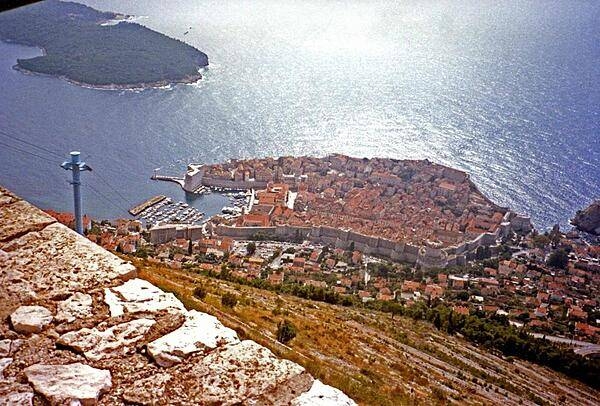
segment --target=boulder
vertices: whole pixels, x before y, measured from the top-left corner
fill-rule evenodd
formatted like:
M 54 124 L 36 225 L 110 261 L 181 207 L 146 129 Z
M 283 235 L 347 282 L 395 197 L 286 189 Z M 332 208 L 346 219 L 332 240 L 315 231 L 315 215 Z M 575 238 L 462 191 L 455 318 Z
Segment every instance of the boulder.
M 586 208 L 577 212 L 571 223 L 575 226 L 580 230 L 591 234 L 600 235 L 600 199 L 593 202 Z
M 92 303 L 93 303 L 91 295 L 79 292 L 76 292 L 64 301 L 59 302 L 57 309 L 57 313 L 56 317 L 57 321 L 70 323 L 78 319 L 84 319 L 90 317 L 92 314 Z
M 49 402 L 54 405 L 72 404 L 95 405 L 102 393 L 107 391 L 112 387 L 111 378 L 111 373 L 107 370 L 98 369 L 79 363 L 64 365 L 50 365 L 36 364 L 25 369 L 24 372 L 27 379 L 31 384 L 36 392 L 40 394 Z
M 312 385 L 313 379 L 301 366 L 285 359 L 278 359 L 270 350 L 250 340 L 246 340 L 237 344 L 227 345 L 212 352 L 190 368 L 176 380 L 172 379 L 170 383 L 170 389 L 179 393 L 186 393 L 188 397 L 187 403 L 194 404 L 218 404 L 225 405 L 248 404 L 288 404 L 302 393 L 308 391 Z
M 10 315 L 10 319 L 13 327 L 18 333 L 37 333 L 42 331 L 46 326 L 52 322 L 53 317 L 49 310 L 41 306 L 21 306 Z
M 297 398 L 291 401 L 291 406 L 356 406 L 356 403 L 341 391 L 328 385 L 324 385 L 321 381 L 315 380 L 309 391 L 304 393 Z
M 235 331 L 222 325 L 216 317 L 203 313 L 192 310 L 186 313 L 186 320 L 182 326 L 174 331 L 148 344 L 147 348 L 149 353 L 160 366 L 168 367 L 180 362 L 187 356 L 196 352 L 207 352 L 214 349 L 219 346 L 231 343 L 238 343 L 239 340 Z
M 183 304 L 171 293 L 167 293 L 148 282 L 144 280 L 135 278 L 130 280 L 119 286 L 112 288 L 105 288 L 105 302 L 109 307 L 111 317 L 117 317 L 125 313 L 154 312 L 165 309 L 171 312 L 178 313 L 185 312 L 186 310 Z
M 148 330 L 155 324 L 154 320 L 142 318 L 119 324 L 102 331 L 96 328 L 91 329 L 85 328 L 62 335 L 56 343 L 72 348 L 79 353 L 83 353 L 87 359 L 95 361 L 105 358 L 125 355 L 131 351 L 131 345 L 143 339 Z

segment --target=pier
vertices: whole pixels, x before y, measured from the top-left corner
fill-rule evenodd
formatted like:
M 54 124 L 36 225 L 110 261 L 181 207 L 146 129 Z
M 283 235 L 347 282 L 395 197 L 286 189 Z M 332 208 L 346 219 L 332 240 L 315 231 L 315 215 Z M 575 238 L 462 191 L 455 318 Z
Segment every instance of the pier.
M 151 178 L 153 180 L 166 181 L 173 182 L 179 184 L 183 189 L 184 183 L 184 178 L 182 177 L 166 175 L 159 175 L 156 173 L 154 173 Z
M 140 213 L 166 199 L 166 195 L 158 195 L 151 198 L 140 204 L 133 207 L 129 210 L 129 213 L 134 216 L 138 216 Z

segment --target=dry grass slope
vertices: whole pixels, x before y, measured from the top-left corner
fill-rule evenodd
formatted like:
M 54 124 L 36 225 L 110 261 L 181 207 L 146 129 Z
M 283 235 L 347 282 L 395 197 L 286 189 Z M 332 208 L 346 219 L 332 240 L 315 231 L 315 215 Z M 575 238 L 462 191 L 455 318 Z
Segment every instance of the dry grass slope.
M 389 314 L 363 309 L 328 305 L 212 279 L 184 270 L 173 270 L 140 261 L 136 263 L 142 277 L 164 289 L 176 293 L 186 306 L 216 315 L 225 324 L 237 330 L 240 336 L 252 339 L 269 348 L 278 355 L 299 363 L 324 382 L 341 389 L 360 404 L 372 405 L 425 404 L 542 404 L 595 405 L 600 397 L 599 392 L 550 370 L 527 362 L 505 359 L 478 348 L 459 338 L 442 334 L 427 323 L 399 317 L 392 319 Z M 278 322 L 284 318 L 290 320 L 297 328 L 298 336 L 286 346 L 276 341 L 275 336 Z M 220 297 L 227 292 L 238 294 L 240 299 L 233 309 L 222 306 Z M 192 295 L 197 285 L 202 285 L 208 294 L 202 302 Z

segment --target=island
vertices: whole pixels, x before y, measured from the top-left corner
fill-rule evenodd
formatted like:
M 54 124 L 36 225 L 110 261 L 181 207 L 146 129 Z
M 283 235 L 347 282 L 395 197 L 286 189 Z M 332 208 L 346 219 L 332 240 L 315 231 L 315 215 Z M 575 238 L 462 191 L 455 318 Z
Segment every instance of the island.
M 49 0 L 0 14 L 0 40 L 23 45 L 41 47 L 43 56 L 26 59 L 18 59 L 15 68 L 25 72 L 51 75 L 63 78 L 76 84 L 100 88 L 114 89 L 164 86 L 173 83 L 192 83 L 201 79 L 200 69 L 208 65 L 208 58 L 206 54 L 187 44 L 132 22 L 126 21 L 127 16 L 110 12 L 102 12 L 81 4 Z

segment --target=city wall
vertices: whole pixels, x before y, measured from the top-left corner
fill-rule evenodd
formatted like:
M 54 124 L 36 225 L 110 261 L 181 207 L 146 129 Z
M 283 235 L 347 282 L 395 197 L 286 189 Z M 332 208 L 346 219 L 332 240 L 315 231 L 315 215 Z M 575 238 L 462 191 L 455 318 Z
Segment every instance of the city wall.
M 230 180 L 222 178 L 216 178 L 205 175 L 205 169 L 203 165 L 190 164 L 184 178 L 183 189 L 189 192 L 193 192 L 201 186 L 212 187 L 217 187 L 231 189 L 238 189 L 242 190 L 251 189 L 265 189 L 268 183 L 265 181 L 258 181 L 254 180 L 250 181 L 240 180 Z
M 510 220 L 519 216 L 507 213 L 507 220 L 494 233 L 482 233 L 474 239 L 455 246 L 440 248 L 419 247 L 410 243 L 392 241 L 387 239 L 365 235 L 352 231 L 325 226 L 318 226 L 309 227 L 285 225 L 266 227 L 235 227 L 223 225 L 217 225 L 213 230 L 217 235 L 230 237 L 236 239 L 249 239 L 258 234 L 275 237 L 279 239 L 292 239 L 301 238 L 317 243 L 325 244 L 344 249 L 354 249 L 370 255 L 379 255 L 398 261 L 416 264 L 426 267 L 438 267 L 442 268 L 450 266 L 463 265 L 468 261 L 475 259 L 479 248 L 484 247 L 491 248 L 492 253 L 498 252 L 494 248 L 497 244 L 498 239 L 512 231 L 521 231 L 525 228 L 522 216 L 515 224 L 517 229 L 513 230 L 513 226 Z
M 163 244 L 178 239 L 197 240 L 202 238 L 202 226 L 197 226 L 174 224 L 166 225 L 155 227 L 150 230 L 150 242 L 153 244 Z

